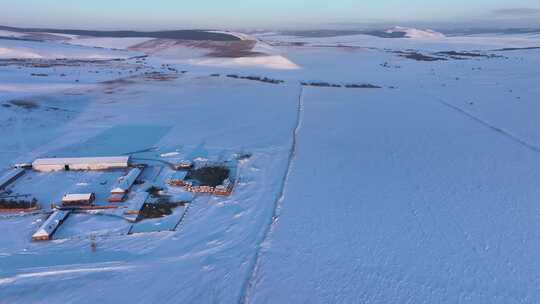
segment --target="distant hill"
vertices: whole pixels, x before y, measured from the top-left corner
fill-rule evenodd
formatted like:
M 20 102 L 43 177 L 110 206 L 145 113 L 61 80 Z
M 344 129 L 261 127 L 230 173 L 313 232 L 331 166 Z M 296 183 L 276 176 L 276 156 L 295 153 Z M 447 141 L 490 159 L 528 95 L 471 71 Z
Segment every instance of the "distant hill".
M 411 28 L 398 27 L 381 30 L 320 30 L 298 31 L 285 31 L 281 34 L 312 38 L 318 38 L 333 37 L 355 35 L 368 35 L 383 38 L 427 38 L 444 37 L 444 34 L 431 30 L 423 30 Z
M 313 30 L 285 31 L 281 31 L 280 34 L 308 38 L 322 38 L 355 35 L 368 35 L 383 38 L 432 38 L 448 36 L 458 36 L 482 34 L 498 34 L 502 35 L 519 34 L 540 34 L 540 28 L 467 28 L 455 29 L 433 30 L 424 30 L 412 28 L 398 27 L 386 29 L 356 30 L 327 30 L 329 29 Z
M 181 30 L 159 31 L 152 31 L 148 32 L 138 31 L 105 31 L 83 30 L 59 29 L 31 28 L 20 28 L 4 26 L 0 26 L 0 30 L 24 33 L 47 33 L 62 34 L 86 36 L 101 37 L 126 38 L 133 37 L 142 37 L 166 39 L 177 39 L 203 41 L 237 41 L 242 39 L 235 36 L 224 33 L 211 32 L 203 30 Z
M 509 34 L 540 34 L 540 28 L 469 28 L 467 29 L 461 29 L 445 30 L 444 33 L 450 36 L 474 35 L 483 34 L 502 34 L 500 35 Z
M 311 38 L 321 38 L 334 37 L 343 36 L 356 35 L 365 34 L 365 31 L 355 30 L 300 30 L 296 31 L 281 31 L 280 34 L 300 37 Z
M 401 38 L 443 38 L 446 36 L 439 32 L 433 30 L 427 29 L 422 29 L 410 28 L 397 26 L 392 28 L 384 30 L 383 33 L 386 35 L 394 35 L 401 36 Z

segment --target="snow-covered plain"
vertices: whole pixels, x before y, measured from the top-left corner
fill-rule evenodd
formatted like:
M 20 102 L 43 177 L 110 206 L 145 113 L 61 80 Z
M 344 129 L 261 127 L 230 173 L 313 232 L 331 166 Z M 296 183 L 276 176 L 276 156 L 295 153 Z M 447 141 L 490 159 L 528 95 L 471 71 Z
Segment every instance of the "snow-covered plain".
M 95 60 L 104 59 L 126 58 L 138 54 L 128 54 L 130 53 L 114 50 L 108 50 L 97 48 L 92 48 L 77 46 L 64 45 L 64 44 L 29 41 L 4 40 L 1 44 L 0 51 L 0 59 L 56 59 L 91 59 Z
M 499 50 L 506 48 L 540 47 L 540 39 L 533 35 L 511 35 L 459 37 L 425 36 L 400 39 L 386 39 L 360 35 L 328 38 L 308 38 L 264 34 L 252 45 L 257 56 L 211 57 L 201 49 L 175 45 L 143 59 L 140 51 L 126 50 L 134 43 L 147 43 L 146 38 L 126 40 L 67 37 L 69 41 L 46 41 L 0 40 L 0 48 L 9 50 L 0 62 L 0 168 L 46 156 L 118 155 L 135 152 L 136 158 L 165 160 L 194 157 L 222 160 L 244 152 L 252 155 L 238 163 L 239 180 L 232 197 L 222 198 L 198 195 L 187 208 L 179 208 L 168 219 L 139 222 L 134 231 L 167 230 L 182 218 L 177 230 L 127 235 L 132 225 L 121 218 L 102 214 L 78 214 L 68 217 L 52 242 L 32 243 L 30 237 L 47 216 L 43 214 L 0 214 L 0 303 L 365 303 L 539 303 L 540 263 L 536 262 L 540 239 L 540 176 L 539 87 L 540 49 Z M 31 193 L 47 204 L 61 197 L 63 189 L 107 189 L 107 184 L 93 182 L 117 178 L 100 174 L 39 175 L 32 172 L 9 189 Z M 154 180 L 173 195 L 184 195 L 166 186 L 163 177 Z M 352 85 L 372 84 L 381 88 L 346 88 Z M 419 55 L 442 59 L 418 62 Z M 265 77 L 280 83 L 260 82 Z M 341 87 L 316 87 L 322 83 Z M 416 56 L 403 56 L 414 50 Z

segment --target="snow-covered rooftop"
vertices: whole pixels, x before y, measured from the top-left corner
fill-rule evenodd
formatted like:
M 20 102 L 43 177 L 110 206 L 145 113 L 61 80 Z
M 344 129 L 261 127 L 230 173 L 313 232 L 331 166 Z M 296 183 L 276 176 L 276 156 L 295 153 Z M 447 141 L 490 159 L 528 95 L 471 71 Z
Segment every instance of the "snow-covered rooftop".
M 83 194 L 67 194 L 63 196 L 62 201 L 65 202 L 72 202 L 85 201 L 91 201 L 94 195 L 93 193 L 85 193 Z
M 121 176 L 117 181 L 115 185 L 111 191 L 111 193 L 126 193 L 132 186 L 135 182 L 137 178 L 141 175 L 142 171 L 140 168 L 132 168 L 125 176 Z
M 39 238 L 45 238 L 43 237 L 49 238 L 55 231 L 64 219 L 69 215 L 69 211 L 58 210 L 54 211 L 40 227 L 32 236 L 34 239 Z
M 127 156 L 115 156 L 113 157 L 92 157 L 70 158 L 48 158 L 36 159 L 32 164 L 33 166 L 48 165 L 53 165 L 76 164 L 88 164 L 111 163 L 128 163 L 131 157 Z

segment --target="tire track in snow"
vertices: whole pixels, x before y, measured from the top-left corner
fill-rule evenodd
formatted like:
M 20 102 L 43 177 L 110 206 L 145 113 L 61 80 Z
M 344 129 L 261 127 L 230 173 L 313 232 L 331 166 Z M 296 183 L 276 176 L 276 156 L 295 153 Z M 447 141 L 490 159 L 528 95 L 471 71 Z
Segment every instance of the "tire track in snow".
M 439 98 L 436 98 L 439 103 L 469 118 L 502 135 L 513 141 L 518 144 L 521 145 L 530 150 L 537 153 L 540 153 L 540 147 L 530 143 L 507 131 L 492 124 L 476 116 L 457 106 L 451 104 Z
M 303 101 L 304 87 L 300 84 L 300 91 L 298 99 L 296 125 L 292 134 L 292 142 L 288 158 L 287 170 L 282 180 L 280 192 L 278 197 L 274 204 L 274 210 L 271 221 L 267 227 L 261 240 L 257 246 L 254 260 L 250 266 L 250 270 L 242 287 L 239 300 L 239 303 L 244 304 L 248 304 L 252 293 L 252 289 L 255 285 L 260 268 L 261 259 L 263 250 L 268 243 L 272 234 L 279 221 L 286 190 L 286 185 L 289 179 L 297 152 L 297 138 L 303 122 L 303 114 L 304 106 Z

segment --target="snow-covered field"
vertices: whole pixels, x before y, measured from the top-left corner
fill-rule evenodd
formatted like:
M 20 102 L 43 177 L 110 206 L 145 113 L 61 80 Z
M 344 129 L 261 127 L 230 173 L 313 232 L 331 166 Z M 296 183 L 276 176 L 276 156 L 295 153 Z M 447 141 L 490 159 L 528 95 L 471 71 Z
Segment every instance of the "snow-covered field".
M 42 157 L 58 156 L 125 155 L 166 162 L 179 157 L 221 160 L 247 153 L 251 156 L 239 161 L 237 186 L 231 197 L 196 195 L 190 205 L 176 209 L 169 217 L 132 224 L 113 213 L 72 214 L 50 242 L 31 242 L 31 236 L 47 216 L 41 212 L 30 214 L 0 213 L 0 303 L 419 303 L 539 303 L 540 265 L 536 257 L 540 243 L 540 161 L 539 98 L 540 38 L 530 34 L 445 37 L 436 33 L 408 30 L 410 38 L 387 39 L 361 35 L 324 38 L 305 38 L 275 34 L 241 35 L 243 50 L 231 44 L 210 45 L 156 41 L 151 52 L 143 53 L 153 42 L 147 38 L 119 38 L 66 37 L 62 40 L 35 41 L 0 39 L 0 168 Z M 117 175 L 75 173 L 31 174 L 23 176 L 10 190 L 34 195 L 47 205 L 61 198 L 63 189 L 93 189 L 104 192 Z M 185 195 L 165 185 L 165 173 L 151 172 L 144 175 L 175 196 Z M 0 32 L 2 37 L 21 37 L 16 33 Z

